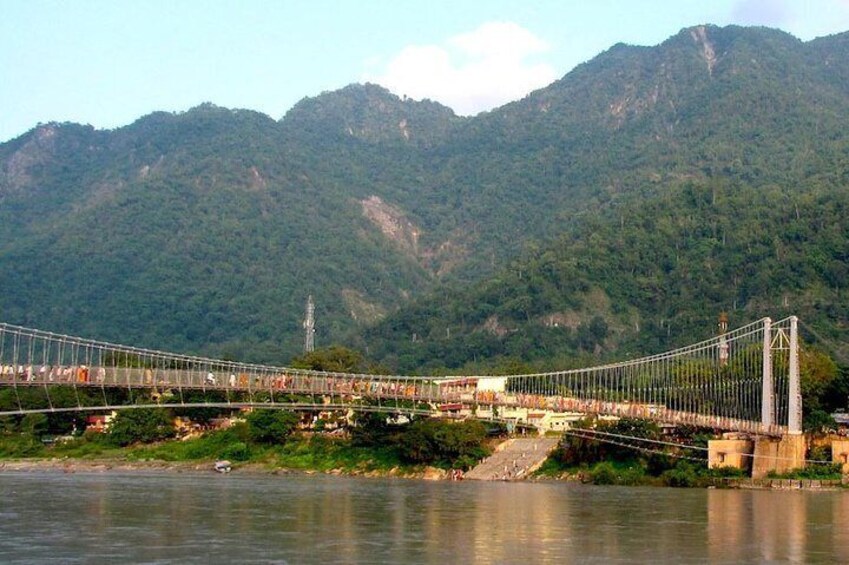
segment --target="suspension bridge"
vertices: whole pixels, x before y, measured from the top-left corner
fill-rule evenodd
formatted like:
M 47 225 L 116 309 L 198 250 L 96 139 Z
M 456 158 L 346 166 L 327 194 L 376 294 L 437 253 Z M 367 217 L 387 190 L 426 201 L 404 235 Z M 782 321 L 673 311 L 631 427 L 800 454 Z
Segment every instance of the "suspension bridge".
M 543 373 L 502 376 L 407 376 L 326 372 L 226 361 L 126 346 L 0 323 L 0 415 L 78 411 L 107 411 L 143 407 L 257 407 L 302 410 L 353 410 L 408 414 L 452 414 L 531 425 L 535 413 L 564 413 L 639 418 L 665 423 L 772 436 L 801 433 L 798 320 L 792 316 L 775 322 L 766 318 L 729 332 L 723 326 L 714 338 L 668 352 L 600 366 Z

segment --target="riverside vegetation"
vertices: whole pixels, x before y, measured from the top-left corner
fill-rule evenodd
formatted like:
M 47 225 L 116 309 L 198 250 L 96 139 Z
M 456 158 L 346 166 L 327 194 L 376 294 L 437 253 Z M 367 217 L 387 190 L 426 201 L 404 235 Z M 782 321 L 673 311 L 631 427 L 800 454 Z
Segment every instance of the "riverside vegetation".
M 599 441 L 588 434 L 565 435 L 553 454 L 537 472 L 537 477 L 569 478 L 595 484 L 614 485 L 644 485 L 680 487 L 703 487 L 721 484 L 720 479 L 744 478 L 748 475 L 743 470 L 727 468 L 708 469 L 705 449 L 709 440 L 715 437 L 713 431 L 689 427 L 679 427 L 663 435 L 655 423 L 629 419 L 622 419 L 615 422 L 583 420 L 574 426 L 579 429 L 591 428 L 621 437 L 610 442 Z M 817 463 L 783 475 L 770 475 L 771 478 L 816 479 L 841 480 L 840 464 Z M 815 449 L 808 458 L 817 461 L 830 461 L 831 454 L 829 449 Z M 639 438 L 650 442 L 639 442 Z M 695 450 L 684 446 L 700 448 Z M 670 445 L 678 442 L 681 446 Z
M 228 428 L 206 432 L 186 439 L 175 439 L 172 410 L 153 408 L 138 408 L 119 412 L 106 433 L 89 432 L 67 436 L 47 444 L 42 440 L 52 438 L 47 417 L 42 414 L 23 415 L 16 424 L 8 420 L 0 436 L 0 459 L 42 459 L 69 458 L 84 461 L 198 463 L 227 459 L 237 464 L 258 466 L 269 470 L 334 471 L 350 474 L 383 474 L 418 475 L 428 466 L 444 469 L 467 469 L 489 453 L 486 443 L 490 431 L 478 421 L 456 422 L 432 419 L 422 419 L 399 425 L 389 424 L 386 414 L 360 413 L 347 435 L 298 430 L 301 415 L 292 412 L 262 409 L 254 410 Z
M 427 465 L 443 469 L 469 469 L 489 453 L 494 436 L 504 435 L 504 429 L 472 420 L 454 421 L 429 418 L 398 418 L 375 412 L 358 412 L 351 423 L 341 412 L 326 421 L 311 413 L 298 414 L 281 410 L 254 410 L 229 429 L 211 431 L 187 440 L 175 440 L 174 417 L 187 417 L 203 427 L 219 418 L 240 415 L 232 409 L 188 408 L 175 409 L 137 408 L 119 411 L 107 433 L 82 433 L 88 413 L 58 412 L 0 417 L 0 458 L 70 458 L 136 462 L 151 460 L 173 463 L 204 462 L 220 459 L 267 468 L 383 474 L 420 475 Z M 702 486 L 734 471 L 709 471 L 701 453 L 672 445 L 651 453 L 623 445 L 616 445 L 566 434 L 558 447 L 537 474 L 546 477 L 566 477 L 599 484 L 662 484 L 670 486 Z M 835 426 L 829 413 L 849 402 L 849 371 L 818 351 L 808 351 L 802 356 L 801 371 L 805 430 L 814 435 Z M 383 369 L 358 352 L 337 346 L 319 349 L 294 359 L 294 367 L 323 371 L 380 373 Z M 59 385 L 50 390 L 53 406 L 94 406 L 106 399 L 111 405 L 156 402 L 152 392 L 145 396 L 139 390 L 131 400 L 124 389 L 98 391 Z M 583 420 L 575 428 L 591 428 L 625 437 L 670 441 L 654 423 L 623 418 L 616 422 Z M 37 408 L 46 407 L 41 388 L 4 388 L 0 390 L 0 411 L 13 411 L 19 406 Z M 679 427 L 670 435 L 681 443 L 704 448 L 714 431 Z M 839 478 L 839 470 L 831 465 L 815 465 L 793 476 L 800 478 Z M 224 396 L 186 392 L 186 401 L 223 402 Z M 830 453 L 810 453 L 809 459 L 830 461 Z M 44 439 L 59 436 L 70 439 L 45 445 Z M 140 363 L 140 359 L 126 358 L 121 363 Z

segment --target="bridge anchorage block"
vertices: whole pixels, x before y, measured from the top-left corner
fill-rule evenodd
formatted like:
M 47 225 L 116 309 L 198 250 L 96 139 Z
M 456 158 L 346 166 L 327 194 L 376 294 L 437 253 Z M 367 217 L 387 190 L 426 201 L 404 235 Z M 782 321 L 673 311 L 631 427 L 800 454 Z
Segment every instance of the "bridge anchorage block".
M 750 439 L 739 439 L 708 440 L 708 467 L 712 469 L 717 468 L 731 468 L 743 470 L 749 472 L 752 467 L 752 457 L 754 450 L 754 442 Z
M 832 463 L 841 465 L 841 472 L 845 475 L 849 474 L 849 440 L 843 439 L 834 439 L 831 444 L 832 454 Z
M 790 433 L 778 438 L 761 437 L 754 440 L 754 448 L 752 470 L 752 478 L 758 479 L 766 477 L 770 472 L 782 474 L 797 469 L 805 468 L 806 439 L 804 435 Z

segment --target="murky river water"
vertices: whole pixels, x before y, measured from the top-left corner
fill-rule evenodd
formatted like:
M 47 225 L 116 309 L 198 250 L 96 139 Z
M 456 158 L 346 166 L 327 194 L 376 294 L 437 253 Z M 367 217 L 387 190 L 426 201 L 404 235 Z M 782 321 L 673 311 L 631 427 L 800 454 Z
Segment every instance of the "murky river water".
M 603 487 L 558 483 L 455 483 L 292 475 L 279 476 L 192 474 L 0 472 L 0 562 L 5 563 L 396 563 L 465 563 L 758 562 L 845 562 L 849 557 L 849 492 L 792 492 Z

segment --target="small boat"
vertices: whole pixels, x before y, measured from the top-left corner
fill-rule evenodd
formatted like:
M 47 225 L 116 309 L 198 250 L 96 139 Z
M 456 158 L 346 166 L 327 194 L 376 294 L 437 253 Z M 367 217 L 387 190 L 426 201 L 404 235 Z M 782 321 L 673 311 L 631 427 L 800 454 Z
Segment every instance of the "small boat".
M 222 473 L 229 473 L 231 470 L 231 463 L 226 460 L 220 460 L 215 462 L 214 467 L 215 471 Z

